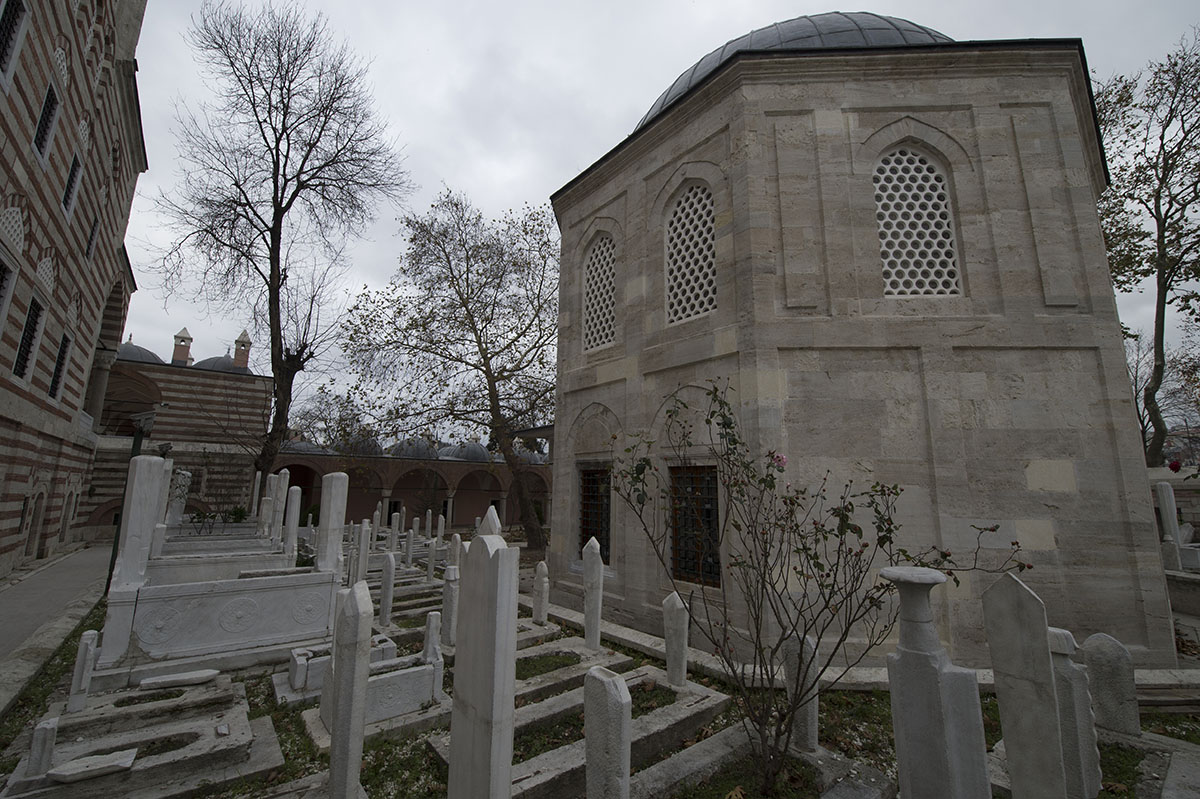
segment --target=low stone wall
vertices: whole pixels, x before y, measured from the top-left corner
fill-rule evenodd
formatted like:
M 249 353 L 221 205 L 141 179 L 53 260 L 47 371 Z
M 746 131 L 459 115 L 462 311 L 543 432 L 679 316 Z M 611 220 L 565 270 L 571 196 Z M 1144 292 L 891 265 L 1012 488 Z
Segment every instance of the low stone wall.
M 1200 574 L 1189 573 L 1174 571 L 1165 571 L 1172 609 L 1173 613 L 1194 616 L 1200 618 Z

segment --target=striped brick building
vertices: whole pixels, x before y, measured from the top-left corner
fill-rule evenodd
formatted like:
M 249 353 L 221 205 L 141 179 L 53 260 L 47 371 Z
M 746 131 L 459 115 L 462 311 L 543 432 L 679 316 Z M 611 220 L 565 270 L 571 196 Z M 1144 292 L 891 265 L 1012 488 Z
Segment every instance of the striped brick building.
M 91 484 L 77 514 L 80 534 L 90 539 L 109 537 L 119 522 L 119 514 L 128 463 L 137 441 L 143 454 L 157 454 L 167 445 L 175 466 L 193 474 L 186 510 L 207 512 L 249 506 L 254 474 L 253 463 L 267 431 L 272 398 L 272 378 L 253 374 L 247 365 L 252 342 L 245 330 L 234 343 L 234 353 L 193 362 L 190 352 L 192 338 L 185 328 L 175 335 L 175 346 L 169 364 L 150 350 L 129 342 L 121 344 L 111 372 L 97 429 L 99 435 Z
M 138 101 L 135 53 L 147 0 L 0 0 L 0 122 L 3 172 L 0 176 L 0 576 L 23 561 L 46 556 L 78 540 L 77 511 L 86 494 L 97 438 L 94 430 L 108 374 L 121 338 L 130 296 L 136 286 L 123 243 L 136 181 L 147 166 Z

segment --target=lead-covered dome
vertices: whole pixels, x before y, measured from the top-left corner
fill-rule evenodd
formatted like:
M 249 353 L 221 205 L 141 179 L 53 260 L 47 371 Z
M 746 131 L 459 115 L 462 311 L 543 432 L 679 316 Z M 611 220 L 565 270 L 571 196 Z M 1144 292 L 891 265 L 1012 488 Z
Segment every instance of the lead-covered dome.
M 657 100 L 634 129 L 638 130 L 738 53 L 845 48 L 901 47 L 950 43 L 952 39 L 937 31 L 904 19 L 865 12 L 831 12 L 809 16 L 802 16 L 755 30 L 731 41 L 711 52 L 682 74 Z

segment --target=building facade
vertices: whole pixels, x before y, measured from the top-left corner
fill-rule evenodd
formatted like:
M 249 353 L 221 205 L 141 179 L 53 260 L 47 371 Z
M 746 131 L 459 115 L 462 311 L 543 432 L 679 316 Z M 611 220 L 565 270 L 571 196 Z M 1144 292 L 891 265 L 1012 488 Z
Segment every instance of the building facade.
M 1082 47 L 1078 39 L 958 42 L 918 24 L 872 14 L 822 14 L 765 27 L 709 53 L 668 88 L 631 135 L 552 197 L 562 234 L 553 541 L 549 561 L 556 601 L 577 602 L 582 589 L 580 550 L 585 530 L 608 534 L 605 615 L 642 628 L 658 630 L 670 580 L 628 511 L 619 506 L 606 481 L 616 443 L 639 431 L 661 442 L 669 394 L 683 386 L 726 380 L 753 451 L 785 453 L 792 484 L 895 483 L 904 489 L 898 513 L 904 544 L 913 550 L 934 546 L 960 554 L 976 549 L 977 527 L 1000 526 L 981 540 L 984 562 L 996 562 L 1016 539 L 1035 568 L 1021 576 L 1045 600 L 1050 624 L 1072 630 L 1078 640 L 1100 630 L 1121 639 L 1144 666 L 1175 663 L 1168 599 L 1096 204 L 1107 180 Z M 987 664 L 980 595 L 995 576 L 965 573 L 960 586 L 934 592 L 940 633 L 959 663 Z M 653 453 L 675 492 L 712 497 L 700 526 L 715 528 L 724 517 L 712 468 L 699 457 L 696 473 L 676 473 L 668 450 Z M 728 552 L 676 551 L 668 567 L 689 590 L 712 591 L 728 574 Z M 696 539 L 697 530 L 673 530 L 673 544 Z
M 0 575 L 27 560 L 47 556 L 79 537 L 74 526 L 90 473 L 105 382 L 121 338 L 130 295 L 136 286 L 123 243 L 136 181 L 147 166 L 137 94 L 135 54 L 146 0 L 0 0 L 0 119 L 3 174 L 0 180 Z

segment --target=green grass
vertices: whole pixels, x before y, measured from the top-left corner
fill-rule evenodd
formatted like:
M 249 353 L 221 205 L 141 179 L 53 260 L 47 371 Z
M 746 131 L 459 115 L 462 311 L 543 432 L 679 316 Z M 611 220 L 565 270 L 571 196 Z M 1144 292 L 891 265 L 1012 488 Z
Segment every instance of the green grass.
M 106 608 L 106 599 L 101 599 L 82 619 L 36 673 L 0 720 L 0 751 L 6 750 L 28 726 L 45 714 L 56 690 L 69 691 L 69 683 L 74 667 L 80 637 L 86 629 L 102 630 Z M 19 761 L 19 756 L 0 757 L 0 775 L 10 774 Z
M 1141 716 L 1141 724 L 1143 731 L 1168 736 L 1189 742 L 1200 746 L 1200 714 L 1181 714 L 1158 712 L 1143 712 Z
M 827 691 L 820 694 L 820 743 L 825 747 L 862 761 L 881 771 L 892 779 L 897 779 L 889 694 L 882 691 Z
M 719 773 L 707 780 L 673 794 L 673 799 L 759 799 L 765 796 L 758 790 L 761 771 L 758 760 L 753 757 L 746 757 L 723 767 Z M 802 761 L 790 758 L 778 780 L 776 790 L 770 799 L 817 799 L 819 795 L 817 770 Z
M 1135 789 L 1139 774 L 1138 767 L 1146 755 L 1146 751 L 1117 744 L 1099 743 L 1101 769 L 1103 774 L 1102 789 L 1098 799 L 1135 799 L 1136 795 Z
M 445 732 L 440 730 L 398 739 L 378 739 L 365 743 L 360 780 L 369 797 L 405 797 L 409 799 L 429 799 L 446 796 L 448 781 L 448 768 L 428 748 L 425 737 Z
M 581 662 L 581 657 L 577 653 L 563 652 L 527 657 L 520 657 L 516 660 L 515 675 L 517 680 L 527 680 L 540 675 Z

